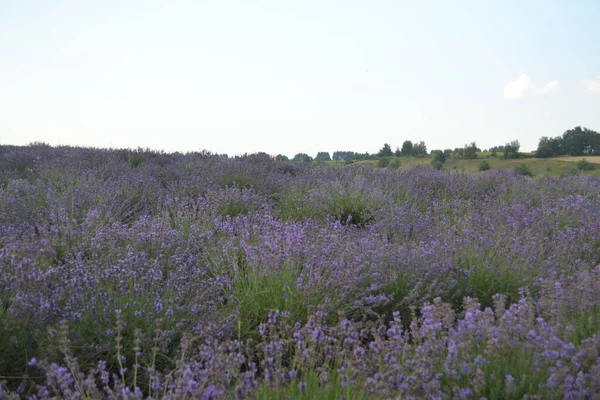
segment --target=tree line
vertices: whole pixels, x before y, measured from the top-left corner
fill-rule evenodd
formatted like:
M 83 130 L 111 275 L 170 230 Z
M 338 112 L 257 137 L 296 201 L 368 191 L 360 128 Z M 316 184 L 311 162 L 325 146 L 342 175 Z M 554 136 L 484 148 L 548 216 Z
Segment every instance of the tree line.
M 520 151 L 520 140 L 513 140 L 504 144 L 491 147 L 482 151 L 475 142 L 468 143 L 461 147 L 450 149 L 428 151 L 424 141 L 417 141 L 405 140 L 400 147 L 393 148 L 388 142 L 376 153 L 345 151 L 336 151 L 331 154 L 325 151 L 319 152 L 314 158 L 305 153 L 298 153 L 291 160 L 299 162 L 324 161 L 350 161 L 373 160 L 383 158 L 407 156 L 420 157 L 431 155 L 434 161 L 442 163 L 448 158 L 461 159 L 477 159 L 480 152 L 488 153 L 490 157 L 500 157 L 504 159 L 513 159 L 525 157 Z M 575 156 L 592 155 L 600 155 L 600 133 L 579 126 L 564 132 L 562 136 L 540 138 L 535 156 L 539 158 L 555 157 L 565 155 Z M 287 156 L 279 154 L 275 158 L 281 161 L 290 161 Z
M 536 157 L 541 158 L 547 158 L 566 155 L 571 156 L 600 155 L 600 133 L 586 128 L 579 126 L 572 129 L 565 131 L 562 136 L 550 137 L 545 136 L 540 139 L 536 153 Z

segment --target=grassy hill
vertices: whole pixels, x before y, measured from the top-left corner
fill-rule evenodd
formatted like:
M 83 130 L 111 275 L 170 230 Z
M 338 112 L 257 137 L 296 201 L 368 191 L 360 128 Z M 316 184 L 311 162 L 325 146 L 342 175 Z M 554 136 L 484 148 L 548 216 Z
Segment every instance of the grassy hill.
M 554 176 L 558 177 L 578 174 L 582 174 L 600 176 L 600 156 L 592 156 L 588 157 L 563 157 L 543 159 L 535 158 L 512 159 L 506 160 L 491 157 L 487 158 L 480 158 L 471 160 L 461 159 L 448 159 L 443 166 L 443 170 L 451 170 L 467 172 L 478 172 L 480 163 L 484 160 L 488 161 L 490 165 L 490 169 L 504 169 L 513 170 L 520 165 L 525 164 L 532 171 L 535 176 Z M 394 159 L 400 160 L 400 165 L 399 169 L 405 170 L 417 165 L 428 165 L 432 162 L 430 157 L 398 157 Z M 593 164 L 595 168 L 591 170 L 580 170 L 577 163 L 583 159 Z M 354 164 L 362 164 L 371 165 L 374 167 L 378 167 L 378 160 L 356 161 Z

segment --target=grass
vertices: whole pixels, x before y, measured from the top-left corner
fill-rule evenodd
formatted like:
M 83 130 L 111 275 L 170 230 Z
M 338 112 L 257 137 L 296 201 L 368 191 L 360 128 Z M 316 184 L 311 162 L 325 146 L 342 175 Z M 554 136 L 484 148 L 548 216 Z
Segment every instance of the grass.
M 569 156 L 565 157 L 560 157 L 555 159 L 565 162 L 578 162 L 584 159 L 589 162 L 595 164 L 600 164 L 600 156 L 594 156 L 578 157 L 574 157 Z
M 298 267 L 286 262 L 281 268 L 273 270 L 263 270 L 247 266 L 238 270 L 234 278 L 229 293 L 231 299 L 224 311 L 227 316 L 235 311 L 239 312 L 236 325 L 238 339 L 243 340 L 250 338 L 255 340 L 259 339 L 259 325 L 266 322 L 270 312 L 276 310 L 287 313 L 289 320 L 293 323 L 299 321 L 306 321 L 309 309 L 316 306 L 324 301 L 325 293 L 312 296 L 299 293 L 297 289 Z
M 574 344 L 578 346 L 583 340 L 592 336 L 598 332 L 600 332 L 600 305 L 596 305 L 593 309 L 583 312 L 579 312 L 573 317 L 572 324 L 571 339 Z
M 489 164 L 490 169 L 514 170 L 521 165 L 526 165 L 535 177 L 542 177 L 547 176 L 562 177 L 577 174 L 600 176 L 600 168 L 592 170 L 578 170 L 576 163 L 582 160 L 583 157 L 562 157 L 542 159 L 538 158 L 508 159 L 493 158 L 484 158 Z M 473 173 L 478 172 L 481 164 L 482 158 L 469 160 L 465 159 L 454 159 L 450 158 L 443 164 L 442 169 Z M 398 167 L 399 170 L 406 170 L 419 165 L 430 165 L 431 160 L 430 157 L 397 157 L 391 160 L 396 160 L 400 163 Z M 377 168 L 378 160 L 366 160 L 353 163 L 359 165 L 370 165 Z M 600 156 L 584 157 L 590 163 L 600 163 Z
M 10 317 L 6 311 L 6 307 L 0 303 L 0 371 L 2 371 L 2 376 L 0 376 L 0 380 L 7 379 L 6 376 L 17 376 L 26 372 L 27 363 L 32 356 L 31 352 L 37 347 L 37 343 L 30 328 L 32 325 L 30 321 L 18 320 Z
M 283 387 L 278 387 L 274 388 L 264 382 L 257 390 L 257 392 L 252 398 L 256 400 L 277 400 L 300 399 L 344 399 L 349 400 L 378 399 L 382 397 L 374 393 L 369 393 L 359 390 L 350 382 L 346 385 L 341 384 L 343 377 L 334 370 L 329 370 L 327 382 L 322 386 L 319 374 L 314 371 L 310 371 L 306 373 L 299 379 L 297 378 L 290 383 Z

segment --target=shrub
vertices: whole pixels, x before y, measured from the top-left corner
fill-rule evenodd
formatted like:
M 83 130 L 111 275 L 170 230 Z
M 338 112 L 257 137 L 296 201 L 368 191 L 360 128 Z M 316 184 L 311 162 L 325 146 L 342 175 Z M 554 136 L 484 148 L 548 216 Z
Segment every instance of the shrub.
M 142 153 L 136 152 L 129 155 L 128 160 L 128 164 L 133 168 L 134 168 L 138 167 L 141 163 L 147 159 L 147 155 Z
M 398 158 L 394 158 L 390 163 L 388 167 L 394 169 L 396 169 L 400 167 L 401 166 L 401 162 Z
M 488 161 L 486 160 L 484 160 L 480 162 L 478 170 L 481 171 L 485 171 L 490 169 L 490 165 Z
M 533 173 L 526 164 L 522 164 L 515 168 L 515 170 L 519 175 L 524 176 L 533 177 L 534 175 Z
M 575 168 L 571 168 L 566 172 L 564 172 L 560 174 L 561 179 L 562 178 L 579 175 L 579 171 Z
M 374 219 L 374 213 L 377 208 L 372 202 L 372 199 L 362 192 L 357 191 L 349 193 L 341 193 L 333 192 L 330 199 L 326 205 L 328 214 L 332 216 L 343 225 L 353 225 L 359 227 L 363 227 Z
M 445 163 L 446 159 L 446 155 L 441 150 L 437 150 L 432 152 L 432 159 L 433 161 L 437 161 L 441 163 Z
M 437 170 L 441 170 L 443 166 L 442 162 L 438 161 L 439 160 L 432 159 L 431 164 L 432 167 Z
M 390 163 L 390 159 L 386 157 L 382 157 L 381 159 L 380 157 L 377 164 L 379 168 L 387 168 Z
M 585 159 L 581 159 L 577 164 L 577 168 L 580 170 L 593 170 L 595 169 L 595 165 L 592 163 L 591 163 Z

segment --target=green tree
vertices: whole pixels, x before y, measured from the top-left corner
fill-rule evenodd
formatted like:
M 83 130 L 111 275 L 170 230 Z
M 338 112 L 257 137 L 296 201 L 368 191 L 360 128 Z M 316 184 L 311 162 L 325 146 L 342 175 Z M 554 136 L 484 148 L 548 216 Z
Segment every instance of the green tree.
M 316 161 L 331 161 L 331 158 L 329 152 L 318 152 L 315 158 Z
M 432 163 L 433 161 L 437 162 L 444 163 L 446 162 L 446 157 L 445 153 L 441 150 L 435 150 L 431 152 L 432 158 Z
M 426 156 L 427 154 L 427 148 L 424 141 L 420 141 L 420 142 L 415 143 L 412 148 L 411 155 L 419 157 L 422 156 Z
M 520 143 L 518 140 L 514 140 L 510 142 L 505 144 L 504 149 L 504 158 L 507 159 L 513 159 L 521 157 L 519 151 L 520 147 Z
M 555 157 L 564 154 L 562 146 L 563 139 L 560 137 L 551 138 L 544 136 L 539 140 L 537 149 L 535 155 L 538 158 L 546 158 Z
M 309 162 L 312 161 L 312 157 L 305 153 L 299 153 L 294 156 L 293 161 Z
M 378 155 L 380 157 L 390 157 L 394 155 L 390 145 L 387 143 L 385 143 L 383 147 L 379 150 Z
M 278 161 L 289 161 L 289 158 L 285 155 L 279 154 L 274 158 Z
M 464 147 L 462 154 L 463 158 L 468 159 L 476 159 L 477 157 L 477 152 L 481 151 L 477 146 L 476 142 L 471 142 L 470 144 L 466 144 Z
M 412 153 L 413 145 L 412 141 L 408 140 L 407 140 L 403 142 L 401 150 L 401 155 L 404 156 L 410 156 Z
M 562 137 L 563 139 L 563 149 L 566 154 L 573 156 L 578 156 L 592 154 L 600 154 L 600 133 L 578 126 L 565 132 Z

